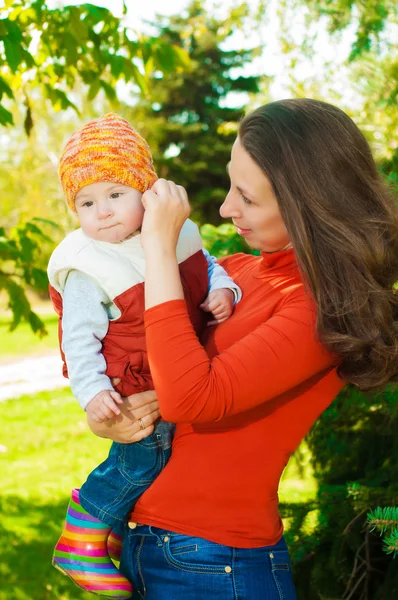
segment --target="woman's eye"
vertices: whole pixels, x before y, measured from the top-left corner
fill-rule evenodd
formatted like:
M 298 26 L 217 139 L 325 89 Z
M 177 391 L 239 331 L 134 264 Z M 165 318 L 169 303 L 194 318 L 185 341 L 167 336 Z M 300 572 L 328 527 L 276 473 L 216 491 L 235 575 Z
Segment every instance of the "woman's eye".
M 244 203 L 249 205 L 252 204 L 252 201 L 246 197 L 242 194 L 242 198 Z

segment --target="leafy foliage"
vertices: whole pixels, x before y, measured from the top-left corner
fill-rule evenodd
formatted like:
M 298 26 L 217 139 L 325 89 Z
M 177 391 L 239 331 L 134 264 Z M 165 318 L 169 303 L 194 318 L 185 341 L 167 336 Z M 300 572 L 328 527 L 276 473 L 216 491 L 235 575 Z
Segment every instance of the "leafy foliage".
M 193 218 L 202 223 L 220 224 L 218 209 L 225 197 L 230 182 L 225 169 L 230 159 L 231 148 L 236 136 L 238 124 L 244 113 L 243 108 L 249 95 L 258 93 L 259 77 L 240 75 L 243 66 L 247 66 L 260 49 L 235 51 L 225 49 L 226 42 L 242 25 L 247 15 L 247 7 L 245 3 L 231 11 L 227 19 L 219 19 L 209 14 L 202 1 L 195 0 L 188 6 L 186 15 L 167 17 L 159 17 L 154 25 L 158 30 L 158 36 L 170 45 L 174 44 L 185 50 L 191 58 L 191 68 L 172 75 L 166 74 L 161 77 L 155 72 L 151 79 L 151 97 L 132 110 L 132 121 L 139 124 L 151 146 L 159 176 L 177 181 L 187 189 L 193 208 Z M 242 102 L 239 108 L 229 106 L 228 97 L 231 93 Z
M 121 23 L 109 10 L 90 4 L 49 9 L 44 0 L 8 0 L 0 13 L 0 99 L 0 125 L 13 125 L 13 118 L 10 101 L 18 102 L 21 93 L 26 107 L 25 130 L 28 135 L 33 127 L 34 100 L 37 94 L 48 99 L 55 110 L 65 110 L 69 108 L 80 112 L 71 92 L 77 83 L 83 82 L 87 90 L 87 101 L 92 101 L 102 89 L 111 102 L 116 100 L 116 82 L 122 79 L 126 82 L 136 84 L 144 94 L 148 94 L 148 74 L 152 68 L 161 71 L 174 71 L 189 65 L 189 57 L 181 48 L 167 44 L 161 39 L 142 36 L 138 38 Z
M 47 275 L 44 269 L 36 266 L 43 242 L 51 242 L 51 238 L 43 231 L 43 226 L 57 227 L 53 222 L 37 218 L 17 226 L 7 234 L 4 228 L 0 228 L 0 290 L 4 290 L 8 297 L 8 306 L 14 316 L 10 325 L 11 330 L 15 329 L 21 321 L 28 321 L 33 331 L 42 336 L 46 333 L 43 322 L 31 308 L 30 304 L 25 292 L 26 285 L 39 292 L 46 291 L 48 284 Z
M 372 50 L 377 50 L 380 39 L 386 27 L 388 22 L 394 22 L 398 14 L 397 3 L 393 0 L 368 0 L 364 2 L 360 0 L 307 0 L 306 3 L 310 10 L 311 20 L 326 16 L 328 23 L 328 28 L 331 33 L 345 29 L 353 22 L 357 23 L 355 38 L 352 48 L 350 59 L 354 60 L 358 58 L 362 55 Z
M 256 254 L 259 252 L 251 250 L 249 247 L 241 236 L 236 232 L 236 228 L 230 223 L 225 223 L 217 227 L 210 224 L 206 224 L 201 227 L 200 231 L 204 246 L 213 255 L 217 257 L 227 256 L 239 252 L 243 252 Z
M 398 507 L 384 507 L 386 508 L 377 507 L 376 509 L 369 512 L 368 515 L 368 522 L 371 527 L 371 531 L 376 530 L 383 536 L 384 542 L 384 549 L 386 553 L 394 555 L 394 558 L 398 553 Z
M 366 598 L 370 600 L 392 600 L 398 596 L 398 573 L 395 562 L 385 555 L 381 541 L 368 525 L 366 515 L 380 505 L 391 506 L 397 503 L 398 493 L 397 475 L 398 469 L 398 391 L 391 387 L 376 396 L 366 396 L 352 386 L 347 386 L 315 425 L 307 440 L 312 456 L 318 487 L 317 501 L 312 508 L 317 510 L 317 521 L 315 533 L 308 534 L 299 522 L 289 532 L 295 568 L 295 576 L 298 589 L 298 596 L 310 600 L 321 598 L 330 598 L 342 600 Z

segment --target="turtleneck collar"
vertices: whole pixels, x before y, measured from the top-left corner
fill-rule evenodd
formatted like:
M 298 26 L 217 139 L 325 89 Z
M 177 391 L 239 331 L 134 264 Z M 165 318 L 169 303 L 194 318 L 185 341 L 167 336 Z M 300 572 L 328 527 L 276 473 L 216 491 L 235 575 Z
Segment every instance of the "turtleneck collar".
M 295 263 L 295 258 L 294 249 L 291 247 L 275 252 L 269 253 L 265 252 L 261 252 L 261 264 L 264 269 L 277 268 L 281 267 L 285 267 L 291 264 Z

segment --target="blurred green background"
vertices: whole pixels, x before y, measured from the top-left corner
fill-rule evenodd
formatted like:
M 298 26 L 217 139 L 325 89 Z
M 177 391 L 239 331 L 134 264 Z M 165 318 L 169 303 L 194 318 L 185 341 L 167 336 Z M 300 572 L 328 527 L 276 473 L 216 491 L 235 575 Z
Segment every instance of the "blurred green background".
M 66 140 L 76 127 L 111 110 L 125 117 L 149 140 L 158 174 L 186 186 L 192 205 L 192 217 L 200 226 L 205 246 L 217 256 L 248 250 L 230 224 L 221 224 L 218 209 L 228 189 L 226 166 L 241 117 L 256 106 L 285 97 L 312 97 L 335 103 L 352 117 L 369 141 L 385 180 L 396 190 L 398 167 L 398 8 L 394 0 L 271 0 L 207 2 L 182 0 L 108 1 L 86 3 L 36 0 L 3 0 L 0 4 L 0 216 L 0 386 L 6 380 L 8 368 L 28 357 L 45 358 L 57 352 L 56 323 L 47 297 L 46 263 L 55 244 L 77 225 L 64 203 L 57 176 L 57 161 Z M 392 600 L 398 598 L 398 561 L 394 557 L 398 547 L 398 396 L 392 388 L 377 396 L 366 397 L 348 386 L 318 422 L 287 467 L 280 489 L 281 509 L 292 554 L 299 600 Z M 66 387 L 2 400 L 0 416 L 0 457 L 3 476 L 0 497 L 1 522 L 0 600 L 75 600 L 89 597 L 51 567 L 51 551 L 59 535 L 69 493 L 105 455 L 109 444 L 90 434 L 78 405 Z M 392 507 L 378 516 L 379 532 L 368 521 L 367 514 L 378 507 Z

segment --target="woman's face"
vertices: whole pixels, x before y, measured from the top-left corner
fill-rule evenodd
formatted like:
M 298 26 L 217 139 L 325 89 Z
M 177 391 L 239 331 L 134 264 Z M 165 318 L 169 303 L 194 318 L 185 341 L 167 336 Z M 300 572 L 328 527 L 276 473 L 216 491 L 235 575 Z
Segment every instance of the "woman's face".
M 231 186 L 227 196 L 220 209 L 220 215 L 224 218 L 231 218 L 239 234 L 244 237 L 251 248 L 266 252 L 274 252 L 282 249 L 289 244 L 288 234 L 280 213 L 276 197 L 270 181 L 246 151 L 238 137 L 233 146 L 231 154 L 231 160 L 227 167 L 230 178 Z

